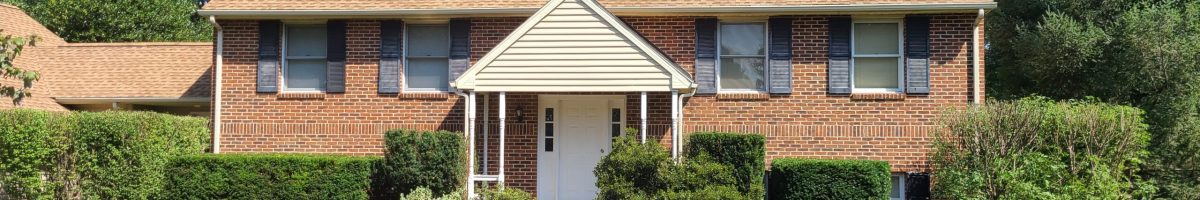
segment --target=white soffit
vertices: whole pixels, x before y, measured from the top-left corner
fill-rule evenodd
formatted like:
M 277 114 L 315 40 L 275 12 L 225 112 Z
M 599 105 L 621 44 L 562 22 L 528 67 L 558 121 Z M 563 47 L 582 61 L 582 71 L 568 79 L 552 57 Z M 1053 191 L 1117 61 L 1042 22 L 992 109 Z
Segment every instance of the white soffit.
M 551 0 L 483 57 L 454 82 L 454 87 L 463 90 L 488 91 L 561 92 L 669 91 L 674 90 L 689 91 L 694 88 L 693 81 L 688 74 L 620 20 L 606 10 L 594 0 Z

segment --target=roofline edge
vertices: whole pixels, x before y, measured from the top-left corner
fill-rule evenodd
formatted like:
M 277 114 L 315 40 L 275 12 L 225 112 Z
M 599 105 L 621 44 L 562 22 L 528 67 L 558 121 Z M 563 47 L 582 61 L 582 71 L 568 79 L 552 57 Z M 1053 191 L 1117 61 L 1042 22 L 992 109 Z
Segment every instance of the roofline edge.
M 987 3 L 953 3 L 931 4 L 873 4 L 851 5 L 814 5 L 792 6 L 732 6 L 710 7 L 618 7 L 608 8 L 615 13 L 749 13 L 792 12 L 849 12 L 872 11 L 924 11 L 993 9 L 997 7 L 997 2 Z M 540 8 L 463 8 L 459 9 L 373 9 L 351 10 L 203 10 L 197 11 L 199 15 L 206 16 L 370 16 L 393 15 L 423 15 L 490 14 L 530 14 L 535 12 Z

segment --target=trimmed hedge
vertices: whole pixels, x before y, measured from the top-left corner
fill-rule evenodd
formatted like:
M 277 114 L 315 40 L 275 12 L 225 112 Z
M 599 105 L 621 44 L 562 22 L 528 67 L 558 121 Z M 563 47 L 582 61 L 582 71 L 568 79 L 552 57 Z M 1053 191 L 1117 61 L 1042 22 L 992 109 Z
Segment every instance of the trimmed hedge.
M 612 151 L 601 159 L 594 170 L 597 179 L 598 193 L 597 199 L 762 199 L 748 197 L 737 190 L 738 181 L 735 177 L 732 166 L 713 161 L 705 155 L 688 159 L 682 163 L 677 164 L 672 160 L 668 151 L 657 143 L 641 143 L 631 135 L 618 137 L 614 143 Z
M 107 112 L 52 112 L 22 109 L 0 110 L 0 147 L 4 149 L 0 156 L 0 177 L 0 185 L 4 185 L 6 191 L 13 191 L 0 198 L 35 199 L 53 197 L 63 199 L 77 198 L 96 199 L 152 199 L 161 190 L 164 177 L 162 172 L 168 160 L 176 156 L 203 153 L 209 146 L 208 119 L 193 117 L 184 117 L 148 112 L 111 111 Z
M 467 157 L 465 140 L 461 133 L 445 131 L 420 131 L 399 129 L 388 131 L 385 135 L 385 146 L 387 151 L 379 167 L 380 177 L 376 183 L 376 191 L 381 198 L 394 199 L 400 195 L 421 187 L 427 188 L 437 195 L 443 195 L 454 191 L 465 184 L 466 165 Z
M 830 160 L 810 159 L 781 158 L 773 160 L 769 179 L 770 193 L 770 199 L 887 199 L 890 191 L 890 167 L 888 163 L 883 161 L 855 160 Z
M 172 161 L 165 173 L 168 178 L 162 197 L 166 199 L 368 199 L 374 164 L 379 159 L 370 157 L 274 154 L 229 154 L 213 155 L 182 156 Z
M 685 149 L 686 155 L 689 159 L 696 158 L 706 154 L 712 161 L 731 166 L 734 171 L 734 175 L 738 182 L 738 191 L 750 197 L 763 197 L 765 190 L 763 183 L 765 166 L 765 139 L 764 135 L 721 132 L 700 132 L 691 134 L 688 138 Z

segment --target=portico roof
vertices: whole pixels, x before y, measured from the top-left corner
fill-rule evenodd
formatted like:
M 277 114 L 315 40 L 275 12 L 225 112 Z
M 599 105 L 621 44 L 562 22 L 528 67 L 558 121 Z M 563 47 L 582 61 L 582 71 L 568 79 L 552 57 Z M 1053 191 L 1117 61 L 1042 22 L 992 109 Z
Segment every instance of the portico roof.
M 648 42 L 594 0 L 551 0 L 464 73 L 452 83 L 456 89 L 480 91 L 563 92 L 673 91 L 689 92 L 696 87 L 690 76 Z

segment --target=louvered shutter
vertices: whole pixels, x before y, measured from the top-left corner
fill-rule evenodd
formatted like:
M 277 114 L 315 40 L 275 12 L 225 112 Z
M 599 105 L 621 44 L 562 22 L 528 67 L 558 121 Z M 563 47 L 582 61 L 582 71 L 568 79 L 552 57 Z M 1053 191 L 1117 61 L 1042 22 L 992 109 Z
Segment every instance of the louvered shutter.
M 913 200 L 929 200 L 931 195 L 930 188 L 930 175 L 927 173 L 908 173 L 905 179 L 906 181 L 904 190 L 906 199 Z
M 345 74 L 346 60 L 346 23 L 343 21 L 330 21 L 327 25 L 327 81 L 326 92 L 338 93 L 345 92 L 346 88 L 346 78 Z
M 279 21 L 269 20 L 259 21 L 258 54 L 258 60 L 256 72 L 256 92 L 261 92 L 265 93 L 278 92 L 279 88 L 278 84 L 280 60 L 280 44 L 281 25 Z
M 717 92 L 716 79 L 716 64 L 717 52 L 716 48 L 717 42 L 716 34 L 718 23 L 717 19 L 713 18 L 705 18 L 701 19 L 697 19 L 695 23 L 696 36 L 695 63 L 695 80 L 698 84 L 697 93 L 708 94 L 714 94 Z
M 910 94 L 928 94 L 930 91 L 929 76 L 930 67 L 929 62 L 929 16 L 907 16 L 905 22 L 905 44 L 906 88 L 906 92 Z
M 792 59 L 792 18 L 771 18 L 769 21 L 770 32 L 769 61 L 768 69 L 769 77 L 769 93 L 776 94 L 790 94 L 792 91 L 792 67 L 791 63 Z
M 828 71 L 828 92 L 831 94 L 851 94 L 851 76 L 850 64 L 851 54 L 850 50 L 851 30 L 851 22 L 850 18 L 842 17 L 829 18 L 828 24 L 829 42 L 828 58 L 829 56 Z
M 464 19 L 454 19 L 449 22 L 450 40 L 449 69 L 449 81 L 453 82 L 456 79 L 469 68 L 470 50 L 470 34 L 471 24 L 470 20 Z
M 400 40 L 403 26 L 403 22 L 399 21 L 382 21 L 380 28 L 380 60 L 378 73 L 379 77 L 378 84 L 378 92 L 386 94 L 395 94 L 400 92 L 400 88 L 401 78 L 400 74 L 401 62 L 401 51 L 402 45 Z

